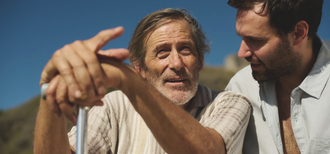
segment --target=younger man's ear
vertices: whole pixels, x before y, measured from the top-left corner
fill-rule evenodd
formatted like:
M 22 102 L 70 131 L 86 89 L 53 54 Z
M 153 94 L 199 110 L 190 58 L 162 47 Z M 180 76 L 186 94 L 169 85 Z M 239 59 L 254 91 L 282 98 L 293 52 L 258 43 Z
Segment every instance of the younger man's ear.
M 299 21 L 296 25 L 294 31 L 294 45 L 299 45 L 302 41 L 308 37 L 309 27 L 308 23 L 307 22 L 302 20 L 303 21 Z

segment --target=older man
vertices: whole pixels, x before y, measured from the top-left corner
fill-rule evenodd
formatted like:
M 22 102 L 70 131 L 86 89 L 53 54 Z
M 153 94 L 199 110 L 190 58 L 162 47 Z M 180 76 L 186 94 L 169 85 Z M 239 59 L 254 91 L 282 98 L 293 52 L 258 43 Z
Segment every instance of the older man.
M 330 153 L 330 125 L 329 121 L 330 113 L 330 98 L 328 94 L 330 93 L 329 79 L 330 75 L 330 49 L 323 40 L 318 37 L 316 33 L 321 20 L 323 0 L 229 0 L 228 4 L 234 7 L 238 8 L 236 27 L 238 35 L 242 37 L 242 42 L 238 52 L 238 56 L 247 60 L 251 65 L 238 72 L 231 80 L 227 88 L 234 91 L 242 93 L 250 99 L 253 107 L 252 115 L 247 130 L 244 143 L 244 153 L 263 154 L 279 154 L 287 153 L 291 154 L 302 153 L 310 154 L 311 153 Z
M 150 14 L 141 20 L 136 29 L 130 42 L 129 48 L 131 52 L 130 59 L 135 69 L 121 62 L 129 53 L 123 49 L 113 49 L 101 52 L 97 51 L 110 40 L 120 35 L 123 31 L 122 27 L 103 31 L 89 40 L 83 41 L 77 41 L 64 47 L 56 52 L 50 62 L 46 65 L 42 75 L 41 83 L 50 82 L 47 92 L 47 102 L 41 100 L 37 119 L 35 141 L 35 153 L 70 153 L 70 147 L 74 151 L 76 128 L 72 129 L 67 136 L 66 132 L 64 114 L 75 122 L 75 118 L 72 114 L 72 102 L 82 105 L 105 105 L 94 107 L 89 113 L 88 134 L 87 138 L 89 153 L 190 153 L 241 153 L 242 143 L 250 112 L 250 106 L 248 100 L 241 95 L 231 92 L 217 92 L 198 84 L 198 73 L 203 68 L 204 52 L 209 50 L 205 37 L 198 22 L 185 11 L 177 9 L 164 9 Z M 104 87 L 113 87 L 120 90 L 107 94 L 100 102 L 100 98 L 104 92 Z M 98 58 L 96 53 L 112 58 Z M 57 71 L 61 74 L 55 77 Z M 57 115 L 51 112 L 50 107 Z

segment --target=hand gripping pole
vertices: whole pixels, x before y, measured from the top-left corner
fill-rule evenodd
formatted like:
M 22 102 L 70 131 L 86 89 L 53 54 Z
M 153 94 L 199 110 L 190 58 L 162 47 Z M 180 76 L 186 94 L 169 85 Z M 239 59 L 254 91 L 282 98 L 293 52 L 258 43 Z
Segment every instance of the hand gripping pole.
M 86 143 L 87 135 L 87 131 L 88 113 L 90 107 L 78 106 L 79 110 L 78 115 L 77 127 L 76 150 L 76 154 L 86 154 L 88 153 L 87 142 Z M 46 90 L 48 86 L 48 83 L 44 83 L 41 87 L 41 98 L 45 100 L 46 100 Z

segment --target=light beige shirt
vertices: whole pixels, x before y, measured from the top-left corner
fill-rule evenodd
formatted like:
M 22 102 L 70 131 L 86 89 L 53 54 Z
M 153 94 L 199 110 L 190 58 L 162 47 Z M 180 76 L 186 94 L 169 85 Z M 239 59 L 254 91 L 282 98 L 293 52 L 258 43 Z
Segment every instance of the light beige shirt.
M 120 91 L 115 91 L 108 94 L 103 98 L 104 106 L 92 108 L 89 113 L 88 124 L 88 131 L 87 140 L 89 153 L 96 153 L 105 154 L 109 153 L 130 154 L 165 154 L 165 152 L 157 142 L 153 135 L 141 117 L 135 110 L 126 96 Z M 249 101 L 243 96 L 233 92 L 220 92 L 214 91 L 206 87 L 199 85 L 198 90 L 190 102 L 187 112 L 194 117 L 205 127 L 213 128 L 215 130 L 221 135 L 225 143 L 228 154 L 237 153 L 241 153 L 245 133 L 251 110 Z M 73 127 L 71 131 L 68 134 L 70 143 L 72 147 L 76 147 L 76 127 Z

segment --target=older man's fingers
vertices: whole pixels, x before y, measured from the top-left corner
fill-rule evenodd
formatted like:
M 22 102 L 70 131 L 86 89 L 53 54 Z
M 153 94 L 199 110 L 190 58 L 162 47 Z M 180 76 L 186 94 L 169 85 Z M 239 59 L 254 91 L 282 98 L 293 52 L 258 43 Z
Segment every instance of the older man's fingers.
M 54 63 L 50 60 L 51 61 L 48 61 L 43 70 L 41 74 L 40 86 L 45 83 L 49 83 L 58 73 L 58 72 L 54 65 L 52 64 Z
M 52 59 L 51 59 L 53 64 L 60 74 L 65 81 L 67 85 L 70 90 L 71 94 L 72 95 L 78 98 L 80 98 L 82 94 L 82 92 L 75 78 L 74 73 L 72 69 L 72 67 L 69 61 L 66 60 L 68 59 L 63 56 L 65 56 L 64 53 L 71 52 L 73 51 L 71 49 L 68 44 L 61 49 L 55 52 L 53 55 Z M 72 59 L 77 59 L 77 57 L 72 57 Z
M 117 28 L 105 30 L 102 31 L 92 38 L 84 41 L 76 41 L 72 44 L 66 45 L 58 51 L 54 53 L 53 58 L 53 63 L 65 80 L 69 87 L 69 91 L 74 94 L 77 98 L 81 98 L 83 96 L 83 92 L 87 95 L 93 95 L 96 93 L 104 94 L 105 90 L 103 78 L 104 74 L 97 59 L 96 52 L 105 45 L 111 40 L 117 38 L 123 33 L 124 29 L 121 27 L 117 27 Z
M 74 97 L 69 95 L 68 100 L 69 98 L 69 102 L 70 102 L 77 105 L 84 106 L 102 106 L 103 104 L 104 103 L 100 103 L 94 104 L 94 103 L 101 100 L 104 96 L 98 95 L 92 96 L 94 97 L 89 97 L 84 100 L 78 99 Z
M 68 99 L 69 96 L 67 90 L 68 92 L 68 88 L 63 78 L 60 78 L 60 79 L 57 86 L 56 93 L 56 101 L 61 111 L 69 121 L 70 121 L 74 124 L 76 124 L 77 118 L 75 114 L 74 113 L 74 104 L 69 102 Z
M 104 95 L 106 88 L 104 85 L 104 74 L 103 70 L 100 66 L 99 60 L 98 59 L 96 53 L 90 51 L 85 45 L 82 41 L 76 41 L 70 46 L 75 49 L 75 53 L 71 53 L 78 55 L 80 59 L 80 61 L 74 61 L 73 59 L 71 65 L 73 66 L 73 70 L 80 87 L 84 89 L 88 97 L 96 95 L 96 94 L 100 95 Z
M 56 102 L 56 91 L 58 83 L 60 79 L 60 76 L 57 76 L 55 77 L 50 81 L 48 86 L 46 90 L 46 101 L 48 105 L 53 112 L 59 116 L 61 115 L 61 112 L 59 107 L 57 103 Z
M 106 87 L 104 85 L 105 74 L 100 66 L 96 53 L 98 53 L 100 49 L 106 45 L 109 41 L 118 37 L 122 35 L 124 31 L 124 27 L 119 27 L 115 28 L 101 31 L 97 35 L 90 39 L 83 41 L 84 46 L 94 53 L 96 54 L 94 55 L 89 54 L 91 53 L 85 52 L 79 52 L 81 57 L 85 62 L 94 85 L 94 91 L 92 89 L 88 89 L 88 96 L 94 94 L 94 92 L 98 94 L 99 95 L 103 96 L 104 95 L 106 91 Z M 109 58 L 120 58 L 120 60 L 122 60 L 124 56 L 125 57 L 123 53 L 121 52 L 120 51 L 118 56 L 113 56 L 117 54 L 106 54 L 102 55 L 105 56 Z M 127 51 L 128 55 L 130 54 Z
M 86 48 L 82 42 L 83 41 L 75 41 L 75 42 L 66 46 L 66 50 L 64 47 L 62 54 L 63 56 L 69 64 L 71 68 L 72 74 L 81 91 L 81 96 L 76 98 L 80 98 L 90 96 L 94 96 L 95 94 L 95 90 L 92 75 L 95 74 L 98 76 L 101 76 L 99 80 L 103 80 L 102 79 L 103 74 L 99 65 L 99 63 L 96 57 L 96 54 L 92 52 L 87 48 Z M 74 87 L 70 87 L 75 84 L 68 84 L 68 88 L 71 90 L 75 90 Z M 93 70 L 94 70 L 93 74 L 90 73 L 89 68 L 89 67 L 94 66 Z M 86 60 L 86 56 L 87 57 L 93 60 Z M 68 80 L 65 81 L 68 82 Z
M 117 28 L 105 30 L 100 32 L 92 38 L 84 41 L 76 41 L 73 43 L 65 46 L 54 53 L 51 61 L 47 63 L 42 73 L 42 78 L 40 84 L 48 82 L 58 73 L 60 73 L 68 86 L 70 94 L 76 97 L 76 98 L 85 99 L 88 95 L 92 96 L 96 94 L 103 95 L 106 90 L 104 84 L 104 76 L 105 74 L 100 66 L 99 62 L 96 55 L 99 50 L 111 40 L 121 36 L 124 30 L 123 27 L 117 27 Z M 116 59 L 122 60 L 127 58 L 129 54 L 127 50 L 122 49 L 117 53 L 112 52 L 101 55 L 106 56 L 111 56 Z
M 122 48 L 117 48 L 119 49 L 115 49 L 101 50 L 97 53 L 97 56 L 100 58 L 110 58 L 117 61 L 121 62 L 129 58 L 129 50 Z
M 65 82 L 61 77 L 57 85 L 56 92 L 56 102 L 58 105 L 64 103 L 69 103 L 68 98 L 68 90 L 67 86 Z
M 106 45 L 109 41 L 114 39 L 117 38 L 123 34 L 124 30 L 124 28 L 120 26 L 115 28 L 104 30 L 100 32 L 96 35 L 90 39 L 86 40 L 85 42 L 87 47 L 91 50 L 95 52 L 99 51 L 100 49 Z

